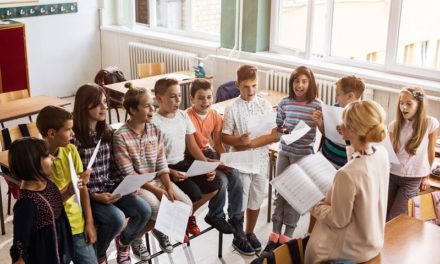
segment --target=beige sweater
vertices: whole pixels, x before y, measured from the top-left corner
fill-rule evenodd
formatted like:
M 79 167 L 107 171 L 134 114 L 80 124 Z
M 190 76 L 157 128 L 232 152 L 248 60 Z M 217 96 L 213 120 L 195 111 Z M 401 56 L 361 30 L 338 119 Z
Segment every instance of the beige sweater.
M 330 260 L 342 260 L 356 262 L 364 262 L 378 255 L 383 246 L 388 190 L 390 166 L 387 151 L 381 146 L 376 146 L 376 152 L 370 156 L 363 156 L 352 160 L 337 172 L 332 186 L 325 201 L 317 204 L 311 211 L 312 215 L 318 218 L 306 249 L 305 263 L 310 264 Z

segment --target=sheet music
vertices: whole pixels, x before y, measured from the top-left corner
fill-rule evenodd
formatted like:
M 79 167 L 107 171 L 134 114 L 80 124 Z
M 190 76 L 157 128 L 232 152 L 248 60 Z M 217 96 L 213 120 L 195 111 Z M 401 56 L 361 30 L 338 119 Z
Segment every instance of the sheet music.
M 71 152 L 68 153 L 69 167 L 70 171 L 71 181 L 73 185 L 76 198 L 75 196 L 74 200 L 77 202 L 81 209 L 82 209 L 80 197 L 80 194 L 78 186 L 78 177 L 75 169 Z
M 271 130 L 276 127 L 276 112 L 271 111 L 261 116 L 251 116 L 248 118 L 247 125 L 247 130 L 250 135 L 251 138 L 256 138 L 260 136 L 269 134 L 273 131 Z
M 156 229 L 173 239 L 183 243 L 188 221 L 191 211 L 191 206 L 184 203 L 180 201 L 175 200 L 174 202 L 169 201 L 166 196 L 162 196 L 162 197 L 157 217 L 155 225 L 155 229 Z
M 150 181 L 154 179 L 156 175 L 156 171 L 152 173 L 148 173 L 140 175 L 130 175 L 126 176 L 123 180 L 116 188 L 112 193 L 112 195 L 116 195 L 119 194 L 122 196 L 132 193 L 141 188 L 143 184 Z
M 323 156 L 321 152 L 312 155 L 308 155 L 300 160 L 297 163 L 304 171 L 314 183 L 320 190 L 324 195 L 329 190 L 333 182 L 335 175 L 337 171 L 333 165 Z
M 303 214 L 305 213 L 317 203 L 324 198 L 324 195 L 318 188 L 309 178 L 303 170 L 296 164 L 292 164 L 282 173 L 273 179 L 271 183 L 274 187 L 281 195 L 298 213 Z
M 241 172 L 246 173 L 250 173 L 255 174 L 259 173 L 259 155 L 258 151 L 253 150 L 249 151 L 230 152 L 221 154 L 220 160 L 225 166 L 237 169 Z
M 302 137 L 311 129 L 305 122 L 301 120 L 290 133 L 291 134 L 281 136 L 281 138 L 288 146 Z
M 341 124 L 342 122 L 342 115 L 343 109 L 342 107 L 338 107 L 326 105 L 322 104 L 322 109 L 324 125 L 325 137 L 329 139 L 335 143 L 343 145 L 346 145 L 345 141 L 342 136 L 338 132 L 336 128 L 336 126 Z
M 95 160 L 101 143 L 101 139 L 100 139 L 97 144 L 94 150 L 87 166 L 87 170 L 88 169 L 92 168 L 92 166 Z
M 400 163 L 400 162 L 393 148 L 389 135 L 388 131 L 387 130 L 385 139 L 379 144 L 381 144 L 385 147 L 388 153 L 390 163 L 391 163 L 399 165 Z
M 188 177 L 191 177 L 206 174 L 215 170 L 220 164 L 220 162 L 211 162 L 196 160 L 194 160 L 187 172 L 180 172 L 183 174 Z

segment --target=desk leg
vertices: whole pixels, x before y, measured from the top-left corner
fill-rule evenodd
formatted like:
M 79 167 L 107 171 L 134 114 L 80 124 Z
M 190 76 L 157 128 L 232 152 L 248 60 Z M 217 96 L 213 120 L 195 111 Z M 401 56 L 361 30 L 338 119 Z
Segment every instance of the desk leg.
M 271 220 L 271 216 L 272 198 L 272 186 L 270 183 L 270 182 L 273 178 L 274 174 L 274 163 L 275 165 L 274 158 L 274 154 L 271 152 L 270 151 L 269 158 L 270 158 L 269 163 L 269 175 L 268 194 L 268 210 L 267 217 L 267 221 L 269 224 Z
M 0 208 L 1 212 L 0 213 L 1 229 L 2 235 L 5 235 L 5 229 L 4 218 L 3 205 L 2 198 L 1 185 L 0 187 Z

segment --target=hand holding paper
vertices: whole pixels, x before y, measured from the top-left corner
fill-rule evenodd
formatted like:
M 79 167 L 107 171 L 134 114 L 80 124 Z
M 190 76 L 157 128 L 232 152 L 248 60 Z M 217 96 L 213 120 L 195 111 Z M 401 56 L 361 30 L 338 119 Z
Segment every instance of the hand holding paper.
M 75 200 L 81 208 L 80 196 L 80 192 L 78 186 L 78 177 L 75 169 L 71 152 L 69 152 L 68 156 L 70 173 L 72 184 L 76 195 Z
M 129 175 L 125 177 L 123 181 L 119 184 L 113 192 L 112 194 L 113 196 L 119 194 L 122 196 L 132 193 L 141 188 L 141 186 L 145 183 L 155 178 L 156 172 L 152 172 L 154 173 L 148 173 L 140 175 Z

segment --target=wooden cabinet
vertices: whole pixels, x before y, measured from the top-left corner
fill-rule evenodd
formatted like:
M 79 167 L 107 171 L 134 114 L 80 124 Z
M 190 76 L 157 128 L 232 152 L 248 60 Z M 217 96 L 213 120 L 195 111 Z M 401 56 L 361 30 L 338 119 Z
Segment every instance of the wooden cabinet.
M 25 32 L 25 27 L 23 23 L 12 21 L 7 21 L 8 24 L 0 24 L 0 91 L 1 93 L 26 89 L 29 90 L 28 68 L 27 63 Z

